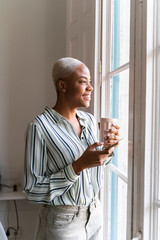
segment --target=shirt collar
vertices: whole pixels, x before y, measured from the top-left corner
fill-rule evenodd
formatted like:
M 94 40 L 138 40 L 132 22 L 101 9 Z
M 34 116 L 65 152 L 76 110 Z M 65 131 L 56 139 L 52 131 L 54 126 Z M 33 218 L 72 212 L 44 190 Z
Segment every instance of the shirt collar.
M 54 120 L 54 122 L 58 123 L 59 122 L 63 119 L 64 119 L 64 117 L 56 111 L 53 109 L 46 106 L 45 109 L 45 111 L 47 114 L 48 115 Z
M 63 121 L 65 118 L 63 116 L 53 109 L 50 108 L 46 106 L 45 109 L 45 111 L 47 114 L 48 115 L 54 120 L 54 122 L 58 124 L 58 122 Z M 79 120 L 81 125 L 85 127 L 85 123 L 86 119 L 85 118 L 82 114 L 80 110 L 77 110 L 76 114 Z
M 86 120 L 84 116 L 82 114 L 80 110 L 77 110 L 77 113 L 76 113 L 81 126 L 84 127 L 86 126 Z

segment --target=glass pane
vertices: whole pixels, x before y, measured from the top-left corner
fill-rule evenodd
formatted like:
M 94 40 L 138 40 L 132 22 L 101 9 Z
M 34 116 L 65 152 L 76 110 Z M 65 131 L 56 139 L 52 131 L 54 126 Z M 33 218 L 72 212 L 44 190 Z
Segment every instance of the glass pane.
M 123 173 L 127 176 L 128 168 L 128 119 L 129 99 L 129 70 L 127 69 L 111 79 L 111 93 L 112 91 L 111 100 L 111 116 L 114 118 L 118 118 L 118 122 L 120 126 L 120 132 L 121 138 L 125 139 L 120 143 L 118 147 L 115 151 L 115 156 L 113 160 L 112 159 L 112 163 L 119 167 Z
M 113 70 L 128 62 L 129 62 L 129 52 L 130 32 L 130 0 L 111 0 L 112 14 L 111 19 L 112 39 L 112 47 L 111 66 L 111 70 Z
M 117 176 L 115 173 L 111 172 L 110 173 L 110 195 L 109 214 L 109 236 L 106 237 L 106 239 L 111 240 L 126 240 L 127 220 L 127 184 L 118 177 Z

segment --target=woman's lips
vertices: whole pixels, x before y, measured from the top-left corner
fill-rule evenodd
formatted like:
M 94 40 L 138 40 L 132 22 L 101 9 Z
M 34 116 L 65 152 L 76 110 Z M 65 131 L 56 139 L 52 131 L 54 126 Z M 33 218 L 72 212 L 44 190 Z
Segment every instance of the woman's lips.
M 83 97 L 85 100 L 90 101 L 91 99 L 91 95 L 89 94 L 84 94 Z

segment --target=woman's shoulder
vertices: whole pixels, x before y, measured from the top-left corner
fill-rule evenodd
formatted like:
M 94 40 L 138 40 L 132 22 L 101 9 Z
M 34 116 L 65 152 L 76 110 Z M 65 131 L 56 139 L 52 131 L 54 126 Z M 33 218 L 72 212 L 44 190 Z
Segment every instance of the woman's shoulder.
M 40 113 L 34 116 L 33 117 L 31 121 L 28 123 L 31 125 L 39 126 L 40 125 L 47 122 L 51 121 L 51 120 L 56 122 L 56 119 L 53 112 L 52 112 L 50 108 L 46 107 L 45 107 L 44 111 L 43 111 Z

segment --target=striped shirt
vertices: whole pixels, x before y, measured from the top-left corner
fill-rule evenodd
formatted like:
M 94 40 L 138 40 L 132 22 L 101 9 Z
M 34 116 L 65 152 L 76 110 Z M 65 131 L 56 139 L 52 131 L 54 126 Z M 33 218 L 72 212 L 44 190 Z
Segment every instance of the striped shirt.
M 79 110 L 77 110 L 77 116 L 82 130 L 79 138 L 73 127 L 66 119 L 53 109 L 46 107 L 44 113 L 38 116 L 31 122 L 28 125 L 26 133 L 25 158 L 25 164 L 24 168 L 25 172 L 25 178 L 24 191 L 28 200 L 36 203 L 56 205 L 89 205 L 91 202 L 97 195 L 101 186 L 101 166 L 83 170 L 79 175 L 76 175 L 71 164 L 81 156 L 88 146 L 96 142 L 96 126 L 94 117 L 90 114 Z

